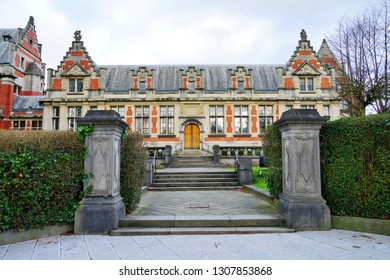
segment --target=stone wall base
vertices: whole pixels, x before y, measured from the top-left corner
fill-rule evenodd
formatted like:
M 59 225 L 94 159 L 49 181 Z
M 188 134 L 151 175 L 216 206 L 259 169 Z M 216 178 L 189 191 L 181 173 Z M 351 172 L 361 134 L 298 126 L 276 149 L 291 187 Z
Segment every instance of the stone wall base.
M 322 198 L 287 198 L 282 196 L 279 201 L 278 205 L 281 215 L 285 217 L 287 224 L 288 228 L 293 228 L 299 231 L 331 230 L 331 222 L 330 211 L 325 202 Z
M 119 220 L 125 213 L 125 207 L 122 200 L 122 197 L 119 195 L 115 197 L 87 197 L 82 200 L 75 214 L 75 221 L 74 234 L 109 234 L 111 230 L 118 228 L 119 224 Z

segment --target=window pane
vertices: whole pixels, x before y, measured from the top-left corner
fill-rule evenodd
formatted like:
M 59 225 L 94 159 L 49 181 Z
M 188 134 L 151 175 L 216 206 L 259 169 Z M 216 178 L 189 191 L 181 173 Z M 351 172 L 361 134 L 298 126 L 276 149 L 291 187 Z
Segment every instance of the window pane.
M 169 106 L 168 109 L 168 116 L 174 116 L 174 107 L 173 106 Z
M 120 106 L 119 108 L 118 106 L 118 112 L 121 117 L 124 117 L 125 115 L 125 110 L 124 106 Z
M 75 80 L 74 79 L 70 79 L 69 82 L 69 92 L 75 92 Z
M 273 115 L 273 106 L 267 106 L 267 115 L 269 116 Z
M 161 106 L 160 109 L 160 116 L 166 116 L 166 107 L 165 106 Z
M 260 117 L 259 119 L 260 127 L 260 131 L 263 132 L 265 131 L 266 125 L 265 117 Z
M 139 90 L 141 91 L 145 91 L 146 89 L 146 83 L 143 81 L 142 80 L 139 84 Z
M 241 131 L 241 118 L 239 117 L 235 117 L 234 119 L 235 129 L 235 133 L 240 133 Z
M 68 110 L 68 116 L 70 117 L 74 117 L 75 113 L 74 107 L 69 107 Z
M 216 133 L 216 118 L 214 117 L 210 117 L 210 132 L 212 133 Z
M 249 132 L 248 123 L 248 119 L 247 117 L 243 117 L 242 120 L 242 133 L 247 133 Z
M 143 108 L 143 115 L 145 116 L 149 116 L 149 108 L 150 107 L 146 106 L 144 107 Z
M 238 90 L 244 90 L 244 81 L 238 81 Z
M 216 114 L 216 106 L 210 106 L 210 114 L 211 116 L 215 116 Z
M 136 118 L 135 121 L 135 129 L 137 132 L 141 132 L 142 129 L 141 124 L 141 120 L 143 119 L 139 118 Z
M 188 89 L 191 90 L 195 90 L 195 82 L 193 81 L 189 81 L 189 84 Z
M 222 106 L 218 106 L 218 114 L 217 112 L 218 116 L 223 116 L 224 114 L 224 107 Z
M 82 108 L 80 107 L 76 107 L 76 115 L 77 117 L 81 116 L 82 112 L 81 114 Z
M 138 106 L 136 106 L 135 109 L 135 115 L 138 116 L 142 116 L 142 107 Z
M 265 106 L 259 106 L 259 115 L 264 116 L 265 114 Z
M 58 117 L 59 115 L 59 108 L 57 107 L 53 107 L 53 115 L 54 117 Z
M 312 91 L 314 90 L 313 79 L 314 78 L 308 78 L 307 81 L 307 89 L 308 91 Z
M 168 133 L 170 134 L 174 134 L 174 118 L 169 118 L 168 121 L 169 130 Z
M 77 90 L 78 92 L 82 92 L 83 90 L 83 80 L 81 79 L 79 80 L 77 80 Z
M 242 106 L 242 110 L 241 115 L 244 116 L 248 116 L 248 106 Z
M 143 134 L 149 134 L 149 118 L 144 118 L 143 121 Z
M 224 131 L 224 119 L 221 117 L 219 117 L 218 120 L 218 133 L 223 133 Z
M 306 91 L 306 83 L 305 78 L 300 78 L 300 91 Z
M 166 118 L 160 118 L 160 133 L 162 134 L 166 134 L 167 129 L 166 124 Z
M 241 112 L 240 107 L 241 106 L 235 106 L 234 109 L 234 115 L 236 116 L 240 116 L 240 110 Z

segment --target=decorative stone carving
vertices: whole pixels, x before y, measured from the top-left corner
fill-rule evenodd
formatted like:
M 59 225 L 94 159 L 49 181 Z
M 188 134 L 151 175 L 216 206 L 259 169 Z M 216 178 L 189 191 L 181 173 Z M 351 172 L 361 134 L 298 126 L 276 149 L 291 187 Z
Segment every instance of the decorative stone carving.
M 80 42 L 82 38 L 81 32 L 82 31 L 78 30 L 76 32 L 75 30 L 74 37 L 74 38 L 76 42 Z

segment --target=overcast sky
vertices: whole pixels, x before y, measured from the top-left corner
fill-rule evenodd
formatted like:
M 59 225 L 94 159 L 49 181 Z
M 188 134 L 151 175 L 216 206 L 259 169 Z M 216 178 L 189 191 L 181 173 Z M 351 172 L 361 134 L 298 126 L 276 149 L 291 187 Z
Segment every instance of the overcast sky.
M 305 29 L 314 48 L 318 49 L 324 37 L 328 36 L 334 31 L 338 21 L 343 17 L 352 16 L 364 10 L 369 4 L 369 0 L 326 0 L 322 1 L 304 0 L 139 0 L 86 0 L 0 0 L 0 28 L 24 28 L 30 16 L 34 16 L 38 40 L 43 46 L 42 57 L 48 68 L 56 68 L 71 45 L 75 30 L 81 30 L 82 38 L 91 57 L 98 65 L 117 64 L 282 64 L 287 62 L 297 45 L 301 29 Z

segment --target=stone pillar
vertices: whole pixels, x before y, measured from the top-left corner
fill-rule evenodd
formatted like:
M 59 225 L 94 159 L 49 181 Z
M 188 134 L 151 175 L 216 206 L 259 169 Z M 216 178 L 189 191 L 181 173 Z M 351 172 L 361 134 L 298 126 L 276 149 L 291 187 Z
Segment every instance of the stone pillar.
M 148 159 L 146 162 L 146 168 L 144 181 L 144 185 L 149 187 L 152 186 L 153 182 L 154 168 L 153 163 L 153 159 Z
M 87 112 L 86 116 L 78 120 L 78 125 L 93 125 L 93 132 L 86 137 L 87 155 L 85 162 L 85 166 L 86 172 L 92 174 L 84 186 L 85 189 L 92 187 L 92 191 L 84 196 L 75 214 L 75 234 L 107 234 L 113 229 L 118 228 L 119 219 L 124 215 L 125 209 L 120 192 L 120 146 L 122 133 L 127 128 L 127 124 L 121 118 L 118 113 L 113 111 L 97 110 Z
M 252 184 L 253 182 L 252 163 L 252 159 L 250 158 L 243 157 L 239 157 L 240 167 L 239 165 L 238 172 L 238 178 L 239 182 L 241 185 L 245 185 Z
M 164 166 L 166 167 L 170 165 L 172 160 L 172 146 L 170 145 L 166 145 L 164 149 Z
M 213 160 L 214 164 L 219 164 L 220 162 L 221 155 L 220 146 L 218 145 L 214 145 L 213 148 Z
M 277 128 L 281 131 L 282 139 L 283 182 L 283 192 L 279 201 L 279 209 L 282 215 L 286 218 L 288 227 L 300 230 L 330 230 L 331 226 L 330 219 L 330 211 L 321 195 L 320 161 L 319 142 L 319 133 L 320 129 L 327 119 L 326 117 L 321 117 L 315 109 L 293 109 L 283 113 L 282 118 L 274 123 Z

